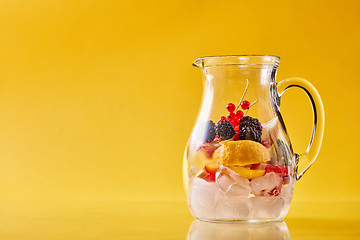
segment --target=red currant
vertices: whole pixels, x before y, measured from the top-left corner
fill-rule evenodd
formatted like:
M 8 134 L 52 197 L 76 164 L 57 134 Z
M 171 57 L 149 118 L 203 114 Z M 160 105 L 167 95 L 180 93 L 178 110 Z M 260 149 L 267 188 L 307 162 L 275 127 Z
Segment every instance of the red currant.
M 248 109 L 250 106 L 250 102 L 245 100 L 245 102 L 244 100 L 241 104 L 241 108 L 244 110 Z
M 235 114 L 232 112 L 231 112 L 227 115 L 227 119 L 230 121 L 234 121 L 235 119 Z
M 270 144 L 266 141 L 262 141 L 261 143 L 264 147 L 269 148 L 270 146 Z
M 220 117 L 219 121 L 223 121 L 228 119 L 224 116 L 223 116 L 221 117 Z
M 236 131 L 234 136 L 233 137 L 234 140 L 239 140 L 239 133 L 240 132 Z
M 238 111 L 237 110 L 235 114 L 237 118 L 241 119 L 244 115 L 243 111 L 239 110 Z
M 231 113 L 235 111 L 235 105 L 233 103 L 229 103 L 229 105 L 228 103 L 226 107 L 227 109 L 230 113 Z

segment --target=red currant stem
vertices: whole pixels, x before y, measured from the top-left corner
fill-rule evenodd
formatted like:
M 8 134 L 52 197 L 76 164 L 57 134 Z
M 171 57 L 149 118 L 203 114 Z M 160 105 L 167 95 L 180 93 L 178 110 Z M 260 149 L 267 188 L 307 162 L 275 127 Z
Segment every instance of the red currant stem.
M 244 115 L 245 117 L 248 111 L 254 104 L 258 102 L 258 100 L 257 100 L 253 102 L 245 112 Z
M 249 80 L 247 78 L 246 81 L 247 79 L 247 84 L 243 94 L 239 103 L 236 108 L 234 112 L 236 112 L 240 106 L 243 100 L 248 88 L 249 84 Z

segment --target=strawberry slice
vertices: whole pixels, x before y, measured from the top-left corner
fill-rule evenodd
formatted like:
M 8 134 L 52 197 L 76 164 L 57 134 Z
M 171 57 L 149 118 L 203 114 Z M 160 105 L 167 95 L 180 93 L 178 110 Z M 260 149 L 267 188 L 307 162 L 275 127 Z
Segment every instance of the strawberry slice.
M 291 168 L 288 166 L 283 165 L 279 165 L 267 164 L 265 168 L 266 173 L 273 172 L 280 175 L 281 176 L 289 176 L 291 172 Z
M 210 174 L 205 177 L 203 179 L 208 182 L 215 182 L 216 178 L 215 174 Z
M 201 171 L 198 175 L 198 177 L 208 182 L 215 182 L 216 178 L 216 173 L 219 167 L 210 165 L 205 165 L 204 170 Z

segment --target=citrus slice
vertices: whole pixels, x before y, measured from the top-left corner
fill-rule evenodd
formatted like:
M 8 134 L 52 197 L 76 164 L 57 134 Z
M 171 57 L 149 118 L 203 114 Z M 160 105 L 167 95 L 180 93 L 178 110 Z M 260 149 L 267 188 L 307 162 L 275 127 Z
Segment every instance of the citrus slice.
M 215 174 L 219 168 L 219 166 L 215 164 L 207 164 L 209 165 L 205 165 L 204 167 L 207 172 L 213 174 Z
M 222 165 L 226 166 L 239 165 L 248 165 L 252 164 L 268 162 L 270 159 L 270 154 L 268 150 L 260 143 L 249 140 L 241 140 L 237 141 L 220 142 L 223 144 L 213 153 L 213 159 L 218 162 Z
M 252 179 L 263 176 L 265 174 L 265 170 L 252 170 L 249 168 L 238 166 L 229 166 L 229 168 L 238 174 L 248 179 Z

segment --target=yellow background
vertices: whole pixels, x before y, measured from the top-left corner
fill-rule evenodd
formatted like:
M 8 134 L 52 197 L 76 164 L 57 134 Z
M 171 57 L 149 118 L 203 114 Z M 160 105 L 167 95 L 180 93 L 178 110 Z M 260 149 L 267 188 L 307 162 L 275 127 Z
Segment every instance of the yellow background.
M 200 71 L 190 66 L 192 61 L 201 56 L 231 54 L 268 54 L 281 56 L 277 80 L 295 76 L 304 77 L 315 85 L 322 97 L 325 106 L 326 120 L 323 146 L 315 164 L 296 185 L 294 200 L 356 200 L 360 198 L 359 177 L 360 161 L 359 154 L 359 103 L 360 5 L 358 1 L 145 1 L 45 0 L 19 1 L 0 1 L 0 200 L 133 200 L 184 200 L 181 172 L 183 151 L 199 107 L 202 88 Z M 310 136 L 312 120 L 310 103 L 300 90 L 289 90 L 283 98 L 281 109 L 296 153 L 304 151 Z

